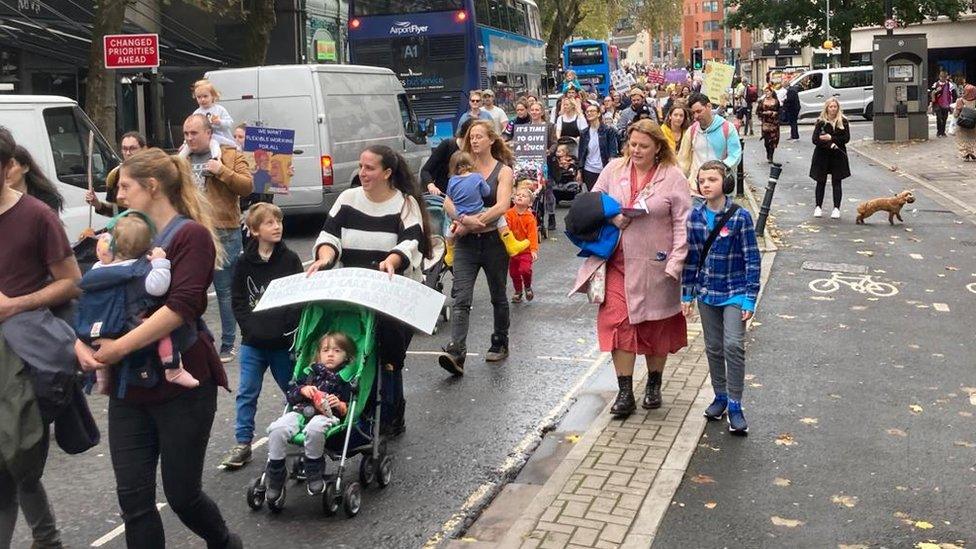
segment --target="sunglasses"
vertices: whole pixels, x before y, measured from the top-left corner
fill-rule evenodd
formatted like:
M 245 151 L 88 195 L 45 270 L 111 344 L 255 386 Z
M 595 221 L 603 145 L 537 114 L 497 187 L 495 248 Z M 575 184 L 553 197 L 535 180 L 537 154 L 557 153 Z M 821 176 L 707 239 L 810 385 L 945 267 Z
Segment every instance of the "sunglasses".
M 483 101 L 480 99 L 471 99 L 470 102 L 475 103 L 480 103 Z

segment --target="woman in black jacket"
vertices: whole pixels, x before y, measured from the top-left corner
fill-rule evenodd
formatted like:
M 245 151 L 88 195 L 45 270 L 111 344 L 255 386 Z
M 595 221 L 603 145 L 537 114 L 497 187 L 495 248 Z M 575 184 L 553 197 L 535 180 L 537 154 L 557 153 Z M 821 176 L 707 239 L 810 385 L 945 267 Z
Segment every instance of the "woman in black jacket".
M 586 191 L 590 190 L 597 180 L 602 170 L 610 160 L 618 155 L 618 140 L 616 131 L 603 123 L 599 106 L 590 103 L 585 110 L 585 116 L 588 123 L 588 129 L 583 132 L 580 139 L 578 152 L 581 180 Z
M 839 102 L 836 98 L 830 98 L 825 102 L 823 110 L 815 125 L 812 140 L 815 147 L 809 174 L 816 182 L 815 198 L 816 202 L 814 217 L 821 217 L 827 177 L 831 176 L 833 208 L 830 218 L 835 219 L 840 217 L 840 207 L 842 196 L 842 180 L 851 175 L 846 145 L 850 139 L 850 128 L 849 123 L 842 113 Z
M 471 122 L 476 119 L 468 118 L 459 128 L 455 138 L 442 140 L 432 151 L 430 156 L 421 169 L 421 180 L 425 192 L 434 195 L 441 195 L 445 193 L 450 175 L 449 164 L 451 156 L 459 150 Z

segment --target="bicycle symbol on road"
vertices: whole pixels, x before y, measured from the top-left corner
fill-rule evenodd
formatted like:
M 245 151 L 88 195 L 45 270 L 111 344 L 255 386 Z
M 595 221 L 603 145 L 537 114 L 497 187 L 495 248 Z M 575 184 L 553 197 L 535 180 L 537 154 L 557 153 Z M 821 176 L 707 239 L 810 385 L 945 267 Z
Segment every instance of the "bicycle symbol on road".
M 815 279 L 809 283 L 809 289 L 819 293 L 832 293 L 838 290 L 842 285 L 862 294 L 868 294 L 878 297 L 889 297 L 897 294 L 898 290 L 894 285 L 874 280 L 871 275 L 847 275 L 837 272 L 832 272 L 830 278 Z M 976 293 L 976 283 L 973 283 L 974 288 L 970 290 Z

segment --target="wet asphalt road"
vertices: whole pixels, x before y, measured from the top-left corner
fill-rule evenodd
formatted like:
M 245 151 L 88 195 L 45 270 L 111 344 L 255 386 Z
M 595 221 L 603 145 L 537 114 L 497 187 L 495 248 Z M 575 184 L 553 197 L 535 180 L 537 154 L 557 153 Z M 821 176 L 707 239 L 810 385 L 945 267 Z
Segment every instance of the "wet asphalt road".
M 205 490 L 218 504 L 232 530 L 239 533 L 249 547 L 419 547 L 435 534 L 478 486 L 499 480 L 498 469 L 512 451 L 561 400 L 590 364 L 568 358 L 594 355 L 595 333 L 593 314 L 583 298 L 566 299 L 578 262 L 567 240 L 560 235 L 556 240 L 543 242 L 535 272 L 535 302 L 512 307 L 511 356 L 506 363 L 490 365 L 483 361 L 491 330 L 491 311 L 485 284 L 477 285 L 469 339 L 469 355 L 465 377 L 455 380 L 438 367 L 430 353 L 448 343 L 446 325 L 436 336 L 415 336 L 406 368 L 407 433 L 389 445 L 395 459 L 392 484 L 382 492 L 374 486 L 365 491 L 358 518 L 323 518 L 320 499 L 305 496 L 303 486 L 290 486 L 286 510 L 277 516 L 249 510 L 245 502 L 245 486 L 259 474 L 266 456 L 266 445 L 256 449 L 253 463 L 237 472 L 226 472 L 216 466 L 233 443 L 234 395 L 221 390 L 203 478 Z M 106 398 L 92 397 L 92 408 L 103 431 L 103 444 L 80 456 L 67 456 L 54 448 L 44 477 L 65 541 L 73 547 L 89 546 L 102 539 L 102 547 L 124 547 L 123 536 L 103 539 L 121 525 L 107 445 Z M 257 438 L 282 409 L 271 375 L 267 375 L 257 417 Z M 200 543 L 165 506 L 161 511 L 170 547 L 201 547 Z M 289 226 L 288 244 L 305 258 L 318 231 L 307 226 Z M 16 547 L 29 546 L 29 533 L 21 517 L 15 535 Z M 206 318 L 210 327 L 219 327 L 213 299 Z M 233 386 L 238 378 L 236 361 L 227 368 Z M 345 477 L 351 480 L 358 476 L 358 457 Z M 166 502 L 160 487 L 157 502 Z
M 853 224 L 856 202 L 912 187 L 912 183 L 851 153 L 853 177 L 845 181 L 842 220 L 813 219 L 813 182 L 808 178 L 811 126 L 804 126 L 799 144 L 782 143 L 776 158 L 786 163 L 772 209 L 784 239 L 748 342 L 744 407 L 751 426 L 748 438 L 728 437 L 724 423 L 710 423 L 655 539 L 654 548 L 695 547 L 913 547 L 924 540 L 968 546 L 975 541 L 976 437 L 972 327 L 976 322 L 976 297 L 966 286 L 976 280 L 974 225 L 940 206 L 924 189 L 917 189 L 918 202 L 903 209 L 904 225 L 888 226 L 886 215 L 876 214 L 864 227 Z M 844 284 L 831 294 L 811 292 L 809 282 L 832 275 L 801 268 L 806 260 L 865 265 L 876 281 L 893 284 L 899 292 L 890 298 L 863 294 Z M 747 170 L 768 174 L 759 140 L 746 141 Z M 869 134 L 869 125 L 858 120 L 854 125 L 855 139 Z M 753 183 L 763 189 L 765 177 Z

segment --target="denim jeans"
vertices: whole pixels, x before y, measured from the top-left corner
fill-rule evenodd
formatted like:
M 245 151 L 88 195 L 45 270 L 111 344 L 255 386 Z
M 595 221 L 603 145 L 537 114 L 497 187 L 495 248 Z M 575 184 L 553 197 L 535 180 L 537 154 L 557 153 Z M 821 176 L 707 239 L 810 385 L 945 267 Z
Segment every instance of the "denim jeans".
M 236 398 L 236 416 L 235 439 L 240 444 L 249 444 L 253 440 L 256 406 L 262 389 L 265 371 L 270 368 L 273 377 L 284 394 L 293 375 L 294 365 L 288 349 L 268 350 L 242 344 L 239 355 L 240 373 L 238 392 Z
M 126 546 L 150 549 L 164 549 L 165 536 L 161 519 L 156 506 L 156 470 L 159 465 L 166 500 L 184 525 L 205 540 L 209 549 L 225 547 L 229 536 L 229 531 L 216 504 L 202 490 L 202 476 L 205 457 L 216 408 L 217 387 L 212 383 L 205 383 L 166 402 L 155 404 L 133 404 L 112 398 L 109 404 L 109 445 L 118 498 L 125 529 Z
M 232 229 L 217 229 L 218 235 L 227 257 L 221 269 L 215 271 L 213 284 L 217 297 L 221 327 L 221 342 L 220 351 L 224 352 L 233 348 L 235 340 L 237 327 L 232 307 L 231 289 L 234 269 L 242 251 L 242 238 L 241 233 L 237 228 Z
M 483 233 L 472 233 L 459 238 L 456 243 L 453 270 L 454 279 L 452 289 L 453 304 L 452 311 L 453 315 L 451 329 L 452 341 L 458 352 L 465 353 L 474 288 L 479 270 L 484 269 L 493 309 L 493 334 L 501 337 L 507 340 L 510 323 L 510 311 L 507 296 L 507 278 L 509 263 L 509 257 L 497 231 Z
M 698 304 L 713 390 L 716 394 L 725 393 L 732 399 L 741 401 L 744 386 L 745 358 L 744 339 L 745 323 L 742 319 L 742 309 L 733 305 L 717 307 L 700 302 Z

